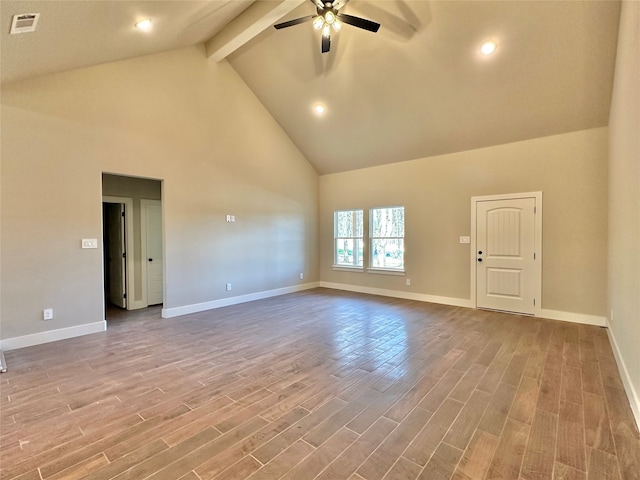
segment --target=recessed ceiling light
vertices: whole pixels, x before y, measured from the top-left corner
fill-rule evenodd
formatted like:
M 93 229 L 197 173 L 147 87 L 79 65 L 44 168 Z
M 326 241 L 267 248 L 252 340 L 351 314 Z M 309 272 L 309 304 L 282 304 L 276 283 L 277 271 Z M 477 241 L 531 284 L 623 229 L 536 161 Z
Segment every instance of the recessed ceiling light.
M 481 47 L 481 52 L 485 55 L 489 55 L 495 52 L 497 45 L 493 42 L 485 42 Z
M 135 23 L 135 27 L 139 29 L 144 31 L 148 31 L 151 30 L 152 24 L 152 23 L 150 19 L 145 19 Z
M 318 115 L 322 115 L 326 112 L 326 108 L 322 105 L 321 104 L 317 104 L 313 107 L 313 111 Z

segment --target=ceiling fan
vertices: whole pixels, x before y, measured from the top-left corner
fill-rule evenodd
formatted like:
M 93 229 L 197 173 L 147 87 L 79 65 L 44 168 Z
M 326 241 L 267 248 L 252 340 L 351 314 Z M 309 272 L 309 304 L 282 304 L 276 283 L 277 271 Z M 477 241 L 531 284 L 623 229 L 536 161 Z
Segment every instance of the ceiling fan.
M 317 11 L 317 15 L 311 15 L 295 19 L 274 25 L 274 28 L 280 29 L 289 27 L 310 21 L 312 21 L 314 28 L 322 32 L 322 44 L 321 49 L 322 53 L 327 53 L 330 49 L 330 36 L 332 31 L 338 32 L 342 27 L 342 22 L 371 32 L 377 32 L 381 24 L 365 19 L 338 12 L 350 0 L 337 0 L 336 2 L 317 0 L 310 0 L 316 7 Z

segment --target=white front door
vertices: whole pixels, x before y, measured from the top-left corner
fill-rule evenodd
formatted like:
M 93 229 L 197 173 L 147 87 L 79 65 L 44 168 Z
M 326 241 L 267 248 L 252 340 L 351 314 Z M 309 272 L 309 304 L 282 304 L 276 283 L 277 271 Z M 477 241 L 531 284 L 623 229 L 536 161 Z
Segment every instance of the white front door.
M 148 305 L 163 304 L 163 267 L 162 244 L 162 210 L 161 203 L 156 201 L 146 201 L 142 200 L 141 206 L 144 210 L 144 222 L 143 229 L 146 234 L 142 237 L 146 247 L 146 278 L 147 300 Z
M 476 202 L 476 307 L 526 314 L 533 314 L 535 310 L 536 278 L 535 257 L 535 220 L 536 198 L 521 198 L 480 201 Z

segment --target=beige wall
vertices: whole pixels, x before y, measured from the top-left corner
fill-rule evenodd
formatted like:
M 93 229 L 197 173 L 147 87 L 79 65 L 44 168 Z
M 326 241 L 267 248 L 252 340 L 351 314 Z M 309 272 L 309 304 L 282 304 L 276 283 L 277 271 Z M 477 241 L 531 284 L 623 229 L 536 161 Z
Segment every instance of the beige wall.
M 631 397 L 637 420 L 640 425 L 640 203 L 640 2 L 624 1 L 622 5 L 616 66 L 610 122 L 609 165 L 609 287 L 608 292 L 610 327 L 627 370 L 623 374 L 629 382 L 628 387 L 633 391 Z
M 155 200 L 161 201 L 161 182 L 157 180 L 130 177 L 106 174 L 103 174 L 102 181 L 102 192 L 103 196 L 123 197 L 132 199 L 133 209 L 132 215 L 133 225 L 133 261 L 134 266 L 133 271 L 134 282 L 133 289 L 129 288 L 128 294 L 128 298 L 134 302 L 142 302 L 143 298 L 142 291 L 142 270 L 143 264 L 146 268 L 146 262 L 142 258 L 141 231 L 141 212 L 140 199 Z M 145 302 L 142 306 L 146 306 Z
M 543 191 L 543 289 L 542 308 L 602 316 L 606 312 L 607 128 L 599 128 L 448 155 L 434 157 L 320 177 L 320 227 L 321 277 L 322 281 L 464 299 L 470 299 L 470 245 L 459 244 L 459 236 L 470 235 L 470 200 L 471 196 L 537 191 Z M 405 286 L 405 277 L 338 271 L 332 269 L 333 210 L 363 207 L 365 213 L 369 207 L 405 205 L 406 278 L 411 278 L 411 286 Z
M 103 320 L 102 250 L 81 250 L 81 238 L 101 238 L 101 173 L 106 172 L 164 180 L 163 191 L 166 285 L 165 307 L 172 308 L 318 280 L 317 245 L 318 177 L 308 162 L 228 64 L 209 61 L 200 46 L 43 77 L 2 86 L 2 198 L 1 307 L 3 339 Z M 43 322 L 42 308 L 54 308 L 55 320 Z M 236 224 L 225 223 L 224 214 L 235 214 Z M 225 282 L 233 282 L 233 292 L 225 292 Z M 299 272 L 305 272 L 305 280 L 299 280 Z

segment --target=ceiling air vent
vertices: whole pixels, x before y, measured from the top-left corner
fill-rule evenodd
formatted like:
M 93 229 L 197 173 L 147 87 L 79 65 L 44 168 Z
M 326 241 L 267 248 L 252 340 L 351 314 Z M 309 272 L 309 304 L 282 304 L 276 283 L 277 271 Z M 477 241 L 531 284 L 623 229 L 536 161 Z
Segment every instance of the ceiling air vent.
M 30 32 L 34 32 L 40 15 L 39 13 L 30 13 L 28 14 L 24 14 L 14 15 L 13 18 L 11 27 L 10 34 L 16 34 Z

